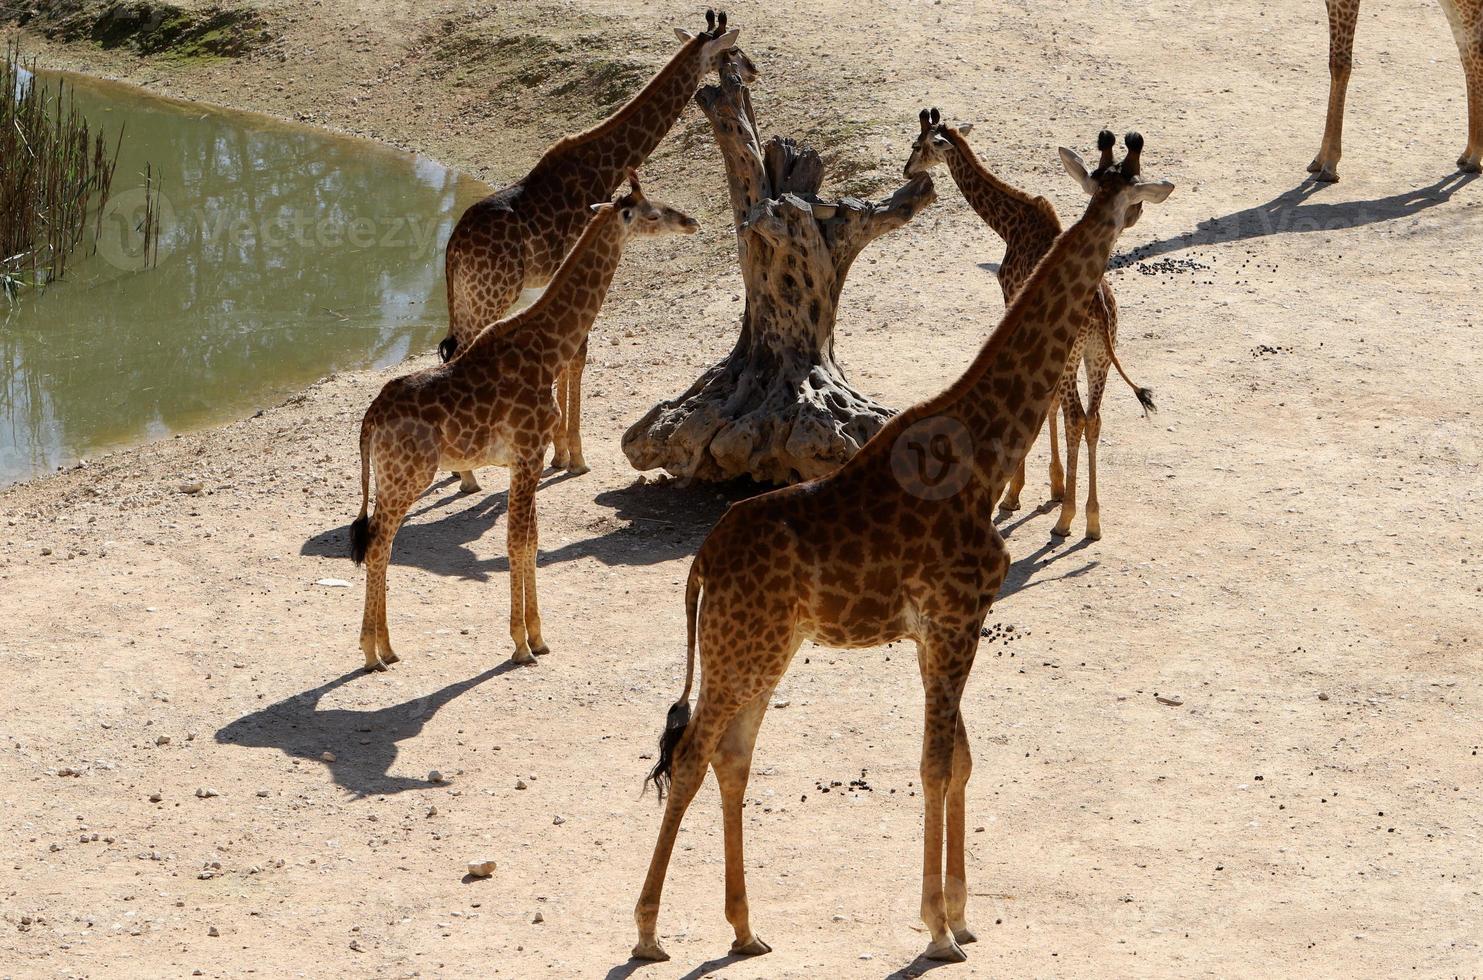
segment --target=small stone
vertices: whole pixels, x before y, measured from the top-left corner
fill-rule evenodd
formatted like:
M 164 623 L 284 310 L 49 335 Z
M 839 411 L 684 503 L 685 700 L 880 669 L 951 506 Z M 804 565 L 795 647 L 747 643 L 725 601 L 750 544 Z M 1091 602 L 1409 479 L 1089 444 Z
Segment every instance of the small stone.
M 148 798 L 151 803 L 158 803 L 162 801 L 163 797 L 162 791 L 157 791 L 150 794 Z
M 324 578 L 316 581 L 316 585 L 333 588 L 350 588 L 351 584 L 349 581 L 336 578 Z
M 220 933 L 217 927 L 213 925 L 209 927 L 208 932 L 208 937 L 219 937 Z
M 202 493 L 204 489 L 203 483 L 195 482 L 182 483 L 179 487 L 179 491 L 184 494 L 195 495 Z
M 783 697 L 773 699 L 770 707 L 777 708 L 784 708 L 790 705 L 790 699 Z
M 1317 696 L 1319 701 L 1329 701 L 1329 696 L 1327 693 L 1321 692 Z
M 426 813 L 426 817 L 431 818 L 437 816 L 439 811 L 436 806 L 429 806 Z
M 163 746 L 171 744 L 171 737 L 167 735 L 158 735 L 154 743 L 158 746 Z
M 265 798 L 270 795 L 270 791 L 266 788 L 261 788 L 256 791 L 256 796 L 261 798 Z
M 321 758 L 324 762 L 331 763 L 336 762 L 336 757 L 334 753 L 329 751 L 322 752 Z
M 360 952 L 362 951 L 359 941 L 355 939 L 352 939 L 349 944 L 349 949 L 353 951 Z
M 496 862 L 492 860 L 478 862 L 470 862 L 467 867 L 468 874 L 476 878 L 488 878 L 493 874 L 496 869 Z
M 40 554 L 43 556 L 51 556 L 53 553 L 53 549 L 50 547 L 42 547 L 40 550 Z
M 534 914 L 532 920 L 532 924 L 540 924 L 545 921 L 542 913 L 538 911 Z
M 555 815 L 553 821 L 553 825 L 559 826 L 565 823 L 565 818 L 560 815 Z
M 518 791 L 522 791 L 528 788 L 526 783 L 522 779 L 518 779 L 514 788 Z
M 208 787 L 200 787 L 195 792 L 196 798 L 204 799 L 216 797 L 220 795 L 215 789 Z
M 836 914 L 832 916 L 832 921 L 838 923 L 842 923 L 848 921 L 848 917 L 844 915 L 840 914 Z
M 1182 699 L 1176 697 L 1162 696 L 1156 696 L 1156 702 L 1169 706 L 1181 706 L 1183 703 Z
M 428 782 L 438 783 L 442 783 L 446 781 L 446 778 L 442 772 L 438 770 L 433 770 L 428 773 Z

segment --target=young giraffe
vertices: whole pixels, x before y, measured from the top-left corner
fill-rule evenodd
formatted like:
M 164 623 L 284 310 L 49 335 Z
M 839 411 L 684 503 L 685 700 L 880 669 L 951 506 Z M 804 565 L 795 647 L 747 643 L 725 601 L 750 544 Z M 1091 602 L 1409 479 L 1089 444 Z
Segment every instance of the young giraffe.
M 1324 134 L 1319 152 L 1308 168 L 1318 181 L 1333 182 L 1339 180 L 1338 167 L 1342 153 L 1342 133 L 1348 82 L 1351 74 L 1353 44 L 1361 0 L 1326 0 L 1329 23 L 1331 85 Z M 1478 173 L 1483 162 L 1483 0 L 1441 0 L 1457 44 L 1465 74 L 1468 100 L 1467 144 L 1456 165 L 1465 172 Z
M 1086 537 L 1095 540 L 1101 537 L 1096 461 L 1101 427 L 1100 406 L 1111 364 L 1131 387 L 1146 412 L 1154 409 L 1151 391 L 1132 382 L 1116 358 L 1117 307 L 1109 282 L 1103 277 L 1089 306 L 1082 330 L 1074 344 L 1047 417 L 1050 436 L 1050 486 L 1052 499 L 1062 502 L 1058 520 L 1051 534 L 1068 536 L 1075 513 L 1079 447 L 1084 433 L 1088 451 L 1088 486 L 1086 510 Z M 1032 197 L 999 179 L 982 164 L 965 139 L 973 127 L 967 123 L 954 128 L 943 122 L 936 108 L 919 113 L 920 131 L 904 169 L 909 178 L 944 163 L 971 207 L 1007 245 L 998 276 L 1007 306 L 1063 230 L 1055 210 L 1044 197 Z M 1006 511 L 1018 510 L 1026 477 L 1023 458 L 999 507 Z M 1057 401 L 1065 415 L 1066 467 L 1062 470 L 1055 418 Z M 1084 411 L 1077 385 L 1078 364 L 1084 365 L 1087 379 L 1087 403 Z
M 1138 178 L 1142 137 L 1129 133 L 1125 160 L 1113 163 L 1113 134 L 1101 133 L 1101 165 L 1092 174 L 1072 151 L 1061 149 L 1063 163 L 1092 198 L 1084 217 L 1059 237 L 963 377 L 944 393 L 891 419 L 857 455 L 831 475 L 733 505 L 706 539 L 692 564 L 687 587 L 687 675 L 682 697 L 671 707 L 651 780 L 670 792 L 656 846 L 635 912 L 639 936 L 634 957 L 666 960 L 656 930 L 662 887 L 680 823 L 709 766 L 715 769 L 723 802 L 726 914 L 735 931 L 734 954 L 758 954 L 770 950 L 751 930 L 744 881 L 741 811 L 755 739 L 771 694 L 804 639 L 841 647 L 868 647 L 908 637 L 916 641 L 925 695 L 925 726 L 921 766 L 925 813 L 922 915 L 932 938 L 926 956 L 955 962 L 965 958 L 959 944 L 975 939 L 965 922 L 965 788 L 972 762 L 959 703 L 980 637 L 983 620 L 1009 569 L 1010 554 L 992 522 L 991 507 L 1038 433 L 1119 233 L 1139 218 L 1144 201 L 1163 201 L 1173 185 Z M 697 638 L 702 661 L 700 692 L 693 716 L 689 707 Z M 942 860 L 946 820 L 946 878 Z
M 655 77 L 625 105 L 595 127 L 552 144 L 525 177 L 470 207 L 460 218 L 447 244 L 444 260 L 451 333 L 438 347 L 445 362 L 487 326 L 503 317 L 524 290 L 545 287 L 589 221 L 591 202 L 610 199 L 628 172 L 639 167 L 669 131 L 723 51 L 732 48 L 739 31 L 726 29 L 726 14 L 707 11 L 707 31 L 697 35 L 675 28 L 684 45 Z M 556 431 L 553 465 L 578 474 L 587 472 L 580 439 L 581 379 L 587 357 L 584 344 L 560 373 L 557 403 L 563 415 Z M 459 473 L 463 493 L 480 489 L 471 470 Z M 744 55 L 741 60 L 755 76 L 755 69 Z
M 517 315 L 488 327 L 452 361 L 389 381 L 364 415 L 360 436 L 362 507 L 351 527 L 352 558 L 367 561 L 367 585 L 360 641 L 367 669 L 381 669 L 399 659 L 391 648 L 386 619 L 385 576 L 395 535 L 411 503 L 429 486 L 439 468 L 467 469 L 485 465 L 504 465 L 512 469 L 507 510 L 511 600 L 510 617 L 515 663 L 529 663 L 548 650 L 542 638 L 535 583 L 537 532 L 534 496 L 546 452 L 561 418 L 551 392 L 557 374 L 583 344 L 605 298 L 626 241 L 631 237 L 696 232 L 699 223 L 675 209 L 646 200 L 634 176 L 630 192 L 613 203 L 590 205 L 594 216 L 540 299 Z M 375 468 L 377 497 L 374 518 L 367 518 L 370 471 Z

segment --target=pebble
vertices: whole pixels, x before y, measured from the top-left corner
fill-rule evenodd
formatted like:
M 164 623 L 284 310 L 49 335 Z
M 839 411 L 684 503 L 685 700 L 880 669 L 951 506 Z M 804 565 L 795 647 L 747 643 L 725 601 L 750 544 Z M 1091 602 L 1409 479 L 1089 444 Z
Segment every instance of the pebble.
M 532 921 L 533 924 L 540 924 L 545 921 L 542 913 L 538 911 L 534 914 Z
M 565 823 L 565 818 L 560 815 L 555 815 L 553 821 L 553 825 L 561 825 Z
M 315 583 L 320 586 L 335 588 L 350 588 L 351 584 L 349 581 L 336 578 L 322 578 Z
M 428 775 L 428 781 L 435 783 L 442 783 L 446 781 L 446 776 L 438 770 L 431 770 Z
M 334 753 L 329 751 L 324 751 L 321 756 L 322 760 L 328 763 L 332 763 L 336 761 L 336 757 Z
M 487 878 L 491 876 L 496 869 L 496 862 L 492 860 L 478 862 L 470 862 L 467 867 L 468 874 L 477 878 Z
M 148 798 L 151 803 L 158 803 L 162 801 L 163 797 L 162 791 L 157 791 L 150 794 Z
M 515 787 L 516 790 L 525 790 L 528 788 L 526 783 L 522 780 L 518 779 L 517 780 Z
M 1320 692 L 1317 696 L 1319 701 L 1328 701 L 1330 696 L 1326 693 Z
M 207 787 L 200 787 L 194 792 L 197 798 L 205 799 L 219 796 L 220 794 L 215 789 Z
M 196 482 L 183 483 L 178 487 L 181 493 L 193 495 L 202 493 L 204 489 L 203 484 Z
M 270 791 L 266 788 L 261 788 L 256 791 L 256 796 L 261 798 L 265 798 L 270 795 Z
M 161 735 L 156 737 L 155 744 L 158 746 L 163 746 L 171 744 L 171 737 L 167 735 Z
M 1156 696 L 1156 702 L 1169 706 L 1181 706 L 1184 702 L 1180 699 L 1176 697 L 1166 696 Z
M 219 937 L 220 935 L 219 931 L 217 927 L 213 925 L 209 927 L 208 932 L 208 937 Z

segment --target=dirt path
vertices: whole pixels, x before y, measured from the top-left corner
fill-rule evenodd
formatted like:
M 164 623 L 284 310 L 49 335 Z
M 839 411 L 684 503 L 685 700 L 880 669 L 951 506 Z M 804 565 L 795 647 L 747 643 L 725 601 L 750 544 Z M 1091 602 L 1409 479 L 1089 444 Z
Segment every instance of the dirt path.
M 1005 524 L 1017 566 L 989 622 L 1015 626 L 1013 642 L 985 642 L 966 706 L 977 766 L 969 789 L 971 918 L 980 931 L 965 972 L 1004 975 L 1475 975 L 1482 971 L 1479 648 L 1483 331 L 1478 302 L 1483 186 L 1447 178 L 1462 141 L 1463 85 L 1444 17 L 1435 3 L 1370 3 L 1362 22 L 1342 184 L 1295 190 L 1321 129 L 1327 60 L 1321 3 L 1154 3 L 808 4 L 786 1 L 731 11 L 766 78 L 755 89 L 763 128 L 844 142 L 830 158 L 854 190 L 894 183 L 923 104 L 978 123 L 972 141 L 1000 174 L 1078 214 L 1080 193 L 1054 164 L 1058 142 L 1086 150 L 1102 125 L 1146 133 L 1145 170 L 1180 187 L 1123 240 L 1169 262 L 1117 272 L 1123 364 L 1157 393 L 1161 412 L 1145 422 L 1124 390 L 1109 392 L 1101 454 L 1104 541 L 1053 543 L 1050 515 L 1020 513 Z M 754 925 L 777 952 L 757 961 L 726 962 L 719 808 L 713 783 L 697 799 L 677 848 L 660 923 L 673 963 L 633 968 L 631 911 L 659 818 L 639 779 L 683 670 L 683 580 L 691 553 L 725 503 L 714 489 L 638 483 L 617 447 L 622 428 L 729 348 L 740 304 L 717 155 L 692 110 L 649 168 L 648 186 L 707 222 L 699 240 L 633 248 L 595 333 L 587 418 L 589 475 L 541 491 L 542 597 L 552 656 L 535 669 L 509 671 L 502 490 L 463 499 L 445 482 L 431 491 L 401 534 L 391 580 L 391 627 L 405 661 L 385 676 L 356 674 L 361 576 L 342 555 L 358 496 L 354 426 L 386 373 L 335 377 L 255 419 L 154 444 L 0 493 L 0 868 L 0 975 L 284 976 L 875 976 L 918 971 L 920 690 L 910 649 L 801 651 L 760 739 L 746 817 Z M 272 49 L 241 62 L 144 62 L 78 45 L 47 48 L 52 61 L 377 136 L 503 180 L 527 167 L 542 141 L 601 115 L 581 66 L 598 57 L 656 65 L 693 9 L 667 0 L 639 18 L 608 0 L 559 11 L 330 0 L 271 8 Z M 934 210 L 870 248 L 842 300 L 838 353 L 860 388 L 895 406 L 932 394 L 960 372 L 1003 308 L 991 271 L 1002 250 L 944 177 Z M 537 63 L 574 62 L 526 93 L 493 38 L 556 36 Z M 461 881 L 467 861 L 497 859 L 492 880 Z M 572 77 L 583 81 L 549 114 L 536 105 Z M 1030 490 L 1044 494 L 1044 447 L 1036 447 Z

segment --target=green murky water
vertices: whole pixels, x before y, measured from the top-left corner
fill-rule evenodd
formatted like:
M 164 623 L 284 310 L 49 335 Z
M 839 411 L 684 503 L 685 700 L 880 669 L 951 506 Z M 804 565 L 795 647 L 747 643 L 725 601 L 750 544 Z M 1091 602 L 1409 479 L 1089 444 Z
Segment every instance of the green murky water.
M 489 188 L 426 159 L 262 117 L 163 100 L 124 86 L 67 76 L 89 120 L 115 138 L 121 124 L 126 132 L 97 254 L 75 253 L 64 280 L 0 308 L 0 486 L 105 450 L 248 414 L 333 371 L 385 365 L 434 345 L 446 332 L 441 250 L 459 213 Z M 157 267 L 144 268 L 139 225 L 145 161 L 164 173 L 164 209 Z

